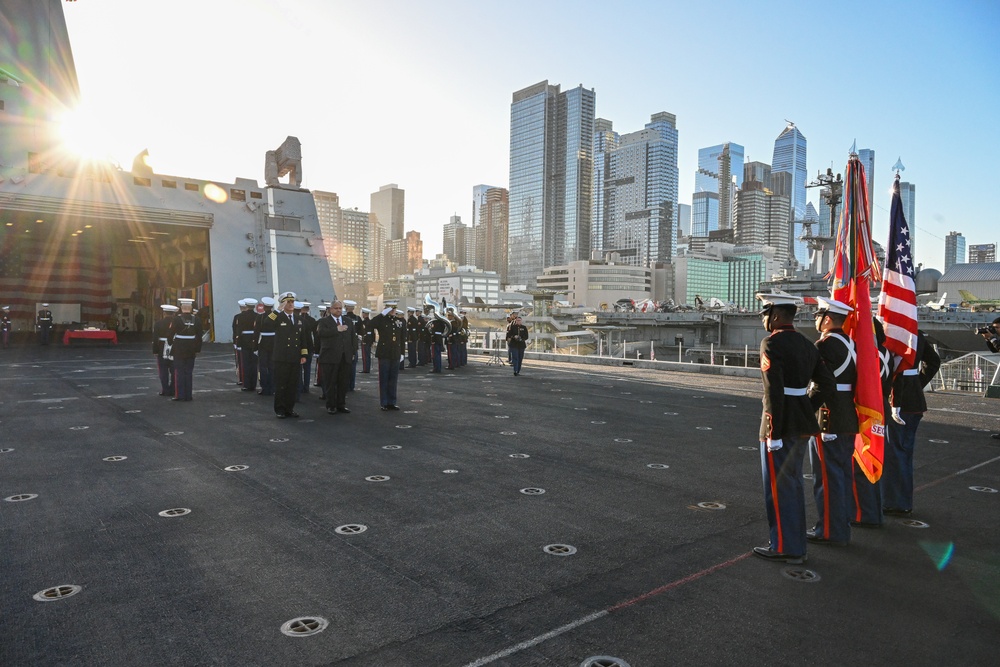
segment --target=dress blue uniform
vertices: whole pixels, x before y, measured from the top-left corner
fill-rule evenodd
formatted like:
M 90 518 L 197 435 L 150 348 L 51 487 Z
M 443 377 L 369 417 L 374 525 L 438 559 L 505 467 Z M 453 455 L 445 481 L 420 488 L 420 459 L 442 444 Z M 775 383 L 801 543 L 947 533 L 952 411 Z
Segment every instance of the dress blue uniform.
M 152 350 L 157 359 L 158 376 L 161 384 L 160 396 L 173 396 L 175 391 L 173 362 L 172 355 L 168 358 L 164 356 L 165 347 L 169 340 L 171 325 L 178 309 L 175 305 L 163 304 L 164 317 L 154 323 L 152 331 Z
M 179 401 L 192 401 L 193 372 L 196 356 L 202 349 L 202 328 L 201 319 L 190 312 L 183 312 L 184 305 L 190 304 L 194 301 L 190 299 L 177 299 L 182 305 L 182 311 L 173 318 L 168 337 L 173 358 L 175 395 L 172 400 Z
M 394 315 L 395 304 L 388 304 L 386 308 L 372 319 L 372 326 L 379 336 L 376 345 L 375 355 L 378 360 L 379 376 L 380 406 L 382 410 L 398 410 L 397 403 L 397 389 L 400 360 L 406 335 L 406 324 L 404 320 Z

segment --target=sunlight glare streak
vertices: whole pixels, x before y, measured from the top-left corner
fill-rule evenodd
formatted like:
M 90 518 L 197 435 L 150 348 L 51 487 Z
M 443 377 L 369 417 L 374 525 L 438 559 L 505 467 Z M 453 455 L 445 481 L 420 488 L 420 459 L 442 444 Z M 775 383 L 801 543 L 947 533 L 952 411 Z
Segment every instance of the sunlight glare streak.
M 204 196 L 211 201 L 221 204 L 227 202 L 228 196 L 224 189 L 213 183 L 206 183 L 204 190 Z

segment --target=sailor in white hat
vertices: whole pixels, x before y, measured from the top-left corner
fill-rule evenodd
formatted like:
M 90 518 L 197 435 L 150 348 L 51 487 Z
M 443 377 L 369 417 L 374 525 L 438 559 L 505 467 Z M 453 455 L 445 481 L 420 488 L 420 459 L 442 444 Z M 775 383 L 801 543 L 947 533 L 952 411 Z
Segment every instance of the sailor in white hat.
M 240 314 L 247 311 L 249 307 L 245 299 L 239 299 L 237 303 L 239 307 L 239 311 L 234 316 L 232 322 L 232 337 L 234 350 L 237 379 L 237 384 L 241 386 L 243 379 L 243 364 L 240 344 L 239 339 L 239 330 L 238 321 Z
M 2 337 L 2 345 L 3 349 L 7 349 L 9 346 L 9 340 L 12 329 L 12 321 L 9 314 L 10 307 L 5 305 L 0 308 L 0 337 Z
M 350 320 L 353 324 L 355 333 L 361 341 L 363 332 L 361 319 L 355 311 L 357 304 L 356 300 L 344 299 L 342 302 L 344 309 L 343 317 Z M 351 364 L 348 383 L 348 391 L 356 391 L 356 386 L 357 364 L 359 355 L 355 354 L 354 358 Z
M 53 325 L 53 316 L 48 303 L 41 303 L 41 309 L 37 312 L 36 322 L 36 326 L 38 333 L 38 340 L 40 345 L 47 346 L 49 342 L 50 333 Z
M 243 300 L 244 306 L 234 320 L 234 345 L 239 352 L 240 364 L 239 384 L 241 385 L 241 391 L 255 391 L 257 384 L 257 358 L 255 348 L 255 330 L 258 317 L 256 310 L 258 302 L 255 298 L 248 297 Z
M 371 326 L 378 334 L 375 355 L 378 361 L 380 400 L 380 406 L 383 411 L 392 411 L 399 410 L 397 403 L 397 391 L 400 360 L 403 354 L 405 335 L 405 322 L 396 316 L 397 300 L 385 300 L 385 307 L 379 314 L 372 318 Z
M 855 343 L 843 329 L 846 319 L 855 308 L 832 298 L 818 296 L 815 317 L 815 328 L 821 335 L 815 345 L 825 365 L 833 373 L 837 391 L 820 405 L 817 415 L 822 436 L 810 439 L 810 451 L 815 477 L 813 492 L 819 517 L 814 527 L 807 532 L 807 539 L 814 543 L 841 546 L 848 544 L 851 534 L 850 524 L 853 504 L 853 456 L 855 436 L 858 432 L 858 419 L 854 401 L 854 390 L 857 379 Z
M 157 359 L 158 376 L 161 384 L 161 391 L 157 395 L 164 396 L 174 396 L 174 388 L 173 358 L 167 345 L 169 338 L 171 324 L 178 310 L 177 306 L 166 304 L 160 306 L 164 315 L 154 323 L 152 329 L 153 352 Z
M 763 340 L 760 347 L 760 362 L 763 384 L 763 411 L 758 438 L 760 442 L 765 506 L 770 532 L 769 546 L 753 548 L 752 554 L 767 560 L 797 564 L 804 562 L 806 554 L 806 522 L 802 470 L 804 454 L 809 437 L 820 430 L 808 393 L 809 381 L 818 383 L 823 398 L 836 391 L 832 375 L 823 363 L 816 348 L 801 334 L 795 331 L 793 321 L 800 299 L 785 293 L 761 293 L 756 296 L 762 304 L 761 315 L 764 327 L 771 334 Z
M 273 396 L 274 391 L 273 368 L 272 358 L 273 354 L 275 333 L 274 322 L 276 315 L 273 309 L 276 303 L 274 298 L 270 296 L 265 296 L 260 299 L 262 310 L 258 313 L 255 321 L 254 346 L 256 350 L 259 384 L 258 395 L 265 396 Z
M 416 308 L 411 306 L 406 308 L 407 317 L 406 336 L 406 349 L 409 369 L 417 366 L 417 350 L 419 343 L 420 324 L 416 316 Z
M 201 319 L 195 316 L 193 309 L 194 298 L 177 298 L 181 312 L 176 314 L 171 325 L 168 340 L 173 358 L 175 375 L 175 395 L 171 400 L 178 401 L 192 401 L 193 381 L 193 373 L 196 355 L 201 351 L 202 343 L 202 328 Z
M 294 409 L 298 396 L 299 382 L 301 378 L 301 366 L 305 364 L 309 352 L 306 346 L 302 317 L 295 315 L 296 293 L 288 291 L 281 294 L 279 298 L 282 308 L 279 314 L 272 313 L 275 333 L 273 355 L 274 377 L 274 411 L 277 418 L 300 417 Z
M 362 368 L 361 373 L 369 374 L 371 370 L 372 350 L 372 345 L 374 341 L 374 330 L 371 323 L 371 309 L 363 307 L 361 310 L 361 319 L 356 322 L 356 331 L 361 340 L 361 356 Z

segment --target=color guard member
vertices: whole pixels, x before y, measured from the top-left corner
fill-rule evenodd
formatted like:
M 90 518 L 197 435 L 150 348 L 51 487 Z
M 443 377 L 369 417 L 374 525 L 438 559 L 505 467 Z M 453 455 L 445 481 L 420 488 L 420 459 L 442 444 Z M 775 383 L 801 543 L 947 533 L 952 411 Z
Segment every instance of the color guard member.
M 153 352 L 157 359 L 158 374 L 161 385 L 161 390 L 157 395 L 164 396 L 173 396 L 175 391 L 174 380 L 173 355 L 165 356 L 165 351 L 169 338 L 171 325 L 176 314 L 179 310 L 177 306 L 162 303 L 163 317 L 153 323 L 152 342 Z
M 202 349 L 202 329 L 201 320 L 193 312 L 193 298 L 178 298 L 180 312 L 174 316 L 169 332 L 168 340 L 173 358 L 175 396 L 170 400 L 179 401 L 192 401 L 193 370 L 195 363 L 195 357 Z

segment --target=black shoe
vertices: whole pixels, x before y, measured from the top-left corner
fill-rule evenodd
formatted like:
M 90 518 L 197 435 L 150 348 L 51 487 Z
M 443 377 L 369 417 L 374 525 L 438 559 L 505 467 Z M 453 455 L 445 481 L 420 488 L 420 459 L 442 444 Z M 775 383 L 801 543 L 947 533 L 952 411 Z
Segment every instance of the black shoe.
M 327 414 L 333 415 L 337 413 L 338 411 L 334 409 L 330 408 L 327 408 L 326 410 Z
M 174 397 L 170 399 L 173 401 L 181 401 L 185 399 L 183 399 L 178 397 Z
M 821 537 L 816 534 L 815 529 L 810 529 L 806 531 L 806 538 L 808 542 L 816 544 L 822 544 L 832 546 L 844 547 L 848 545 L 848 542 L 844 541 L 836 541 Z
M 754 547 L 752 551 L 753 555 L 757 556 L 766 560 L 777 562 L 783 562 L 793 564 L 801 564 L 807 561 L 807 555 L 797 556 L 775 552 L 769 547 Z
M 240 390 L 245 392 L 248 391 L 254 391 L 254 389 L 252 388 L 248 388 L 244 387 Z
M 322 385 L 318 383 L 316 383 L 311 386 L 317 387 L 321 387 Z
M 345 407 L 337 409 L 337 412 L 348 414 L 352 411 L 351 410 Z
M 166 392 L 158 392 L 159 393 L 156 395 L 162 396 L 168 396 L 171 395 Z
M 282 413 L 275 413 L 276 418 L 281 419 L 285 419 L 286 417 L 286 415 Z
M 295 418 L 299 418 L 300 416 L 299 414 L 293 411 L 291 411 L 286 413 L 287 418 L 288 417 Z
M 993 434 L 992 433 L 991 438 L 994 439 L 1000 440 L 1000 433 L 996 433 L 998 434 Z
M 387 406 L 389 410 L 398 411 L 401 409 L 398 406 L 394 405 L 390 405 L 388 406 Z
M 853 527 L 859 528 L 874 529 L 878 529 L 882 528 L 882 524 L 880 523 L 871 522 L 851 521 L 850 524 Z
M 896 508 L 887 507 L 883 509 L 883 514 L 888 515 L 899 516 L 903 516 L 911 514 L 913 510 L 907 510 Z
M 380 406 L 380 410 L 383 411 L 388 411 L 391 409 L 387 406 Z

